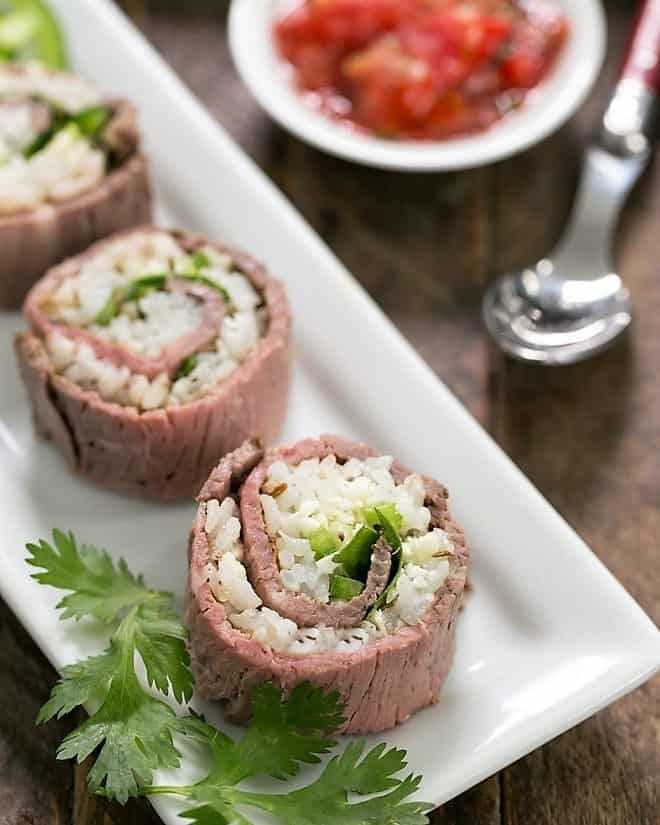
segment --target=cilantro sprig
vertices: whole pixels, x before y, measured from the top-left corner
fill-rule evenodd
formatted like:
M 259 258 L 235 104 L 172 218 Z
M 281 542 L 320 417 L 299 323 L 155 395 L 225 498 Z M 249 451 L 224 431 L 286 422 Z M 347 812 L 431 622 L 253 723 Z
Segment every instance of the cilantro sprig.
M 409 775 L 402 780 L 395 775 L 406 768 L 405 751 L 381 743 L 366 753 L 364 741 L 352 741 L 339 756 L 334 756 L 315 780 L 302 788 L 285 793 L 271 794 L 246 791 L 236 787 L 235 778 L 240 775 L 246 778 L 263 774 L 279 776 L 257 759 L 254 763 L 244 758 L 253 754 L 225 737 L 216 737 L 214 729 L 209 728 L 209 746 L 212 750 L 217 768 L 195 785 L 178 790 L 172 787 L 170 791 L 194 800 L 198 805 L 182 812 L 183 817 L 201 825 L 250 825 L 251 820 L 242 813 L 243 807 L 255 807 L 273 814 L 286 825 L 423 825 L 429 821 L 426 814 L 432 806 L 427 803 L 406 801 L 419 787 L 421 777 Z M 278 742 L 261 740 L 261 748 L 275 758 Z M 372 797 L 362 801 L 351 798 L 351 794 Z M 255 720 L 244 740 L 259 723 Z M 288 703 L 281 703 L 281 697 L 277 700 L 284 708 Z M 295 774 L 300 768 L 297 761 Z
M 131 573 L 123 561 L 115 564 L 107 552 L 92 546 L 78 546 L 73 534 L 53 530 L 53 543 L 42 540 L 37 544 L 28 544 L 29 564 L 42 570 L 32 575 L 40 583 L 71 591 L 58 602 L 63 618 L 93 617 L 114 629 L 109 644 L 104 652 L 66 667 L 37 719 L 38 724 L 66 714 L 86 703 L 101 703 L 86 721 L 64 739 L 57 753 L 59 759 L 76 758 L 79 763 L 100 747 L 88 779 L 91 789 L 103 788 L 108 796 L 122 802 L 138 794 L 139 787 L 153 781 L 153 771 L 159 768 L 173 768 L 179 766 L 179 756 L 172 737 L 180 728 L 180 723 L 171 706 L 142 688 L 135 669 L 135 653 L 139 654 L 144 665 L 148 685 L 165 694 L 170 690 L 178 701 L 189 700 L 192 695 L 193 681 L 185 644 L 185 632 L 176 615 L 171 594 L 147 588 L 142 578 Z
M 36 722 L 62 717 L 81 705 L 97 709 L 63 740 L 57 755 L 59 759 L 96 757 L 87 779 L 91 791 L 123 803 L 133 796 L 174 795 L 191 803 L 181 816 L 199 825 L 250 825 L 249 808 L 267 811 L 284 825 L 425 825 L 430 804 L 409 800 L 418 791 L 420 776 L 397 776 L 406 768 L 405 751 L 381 744 L 366 752 L 364 742 L 353 741 L 328 761 L 319 775 L 305 786 L 283 793 L 259 793 L 242 787 L 243 781 L 266 775 L 284 782 L 308 765 L 316 764 L 338 744 L 334 736 L 344 721 L 339 695 L 308 684 L 297 685 L 286 698 L 273 683 L 262 684 L 251 692 L 253 719 L 241 738 L 233 739 L 190 710 L 179 716 L 159 694 L 172 696 L 180 703 L 191 699 L 193 681 L 185 645 L 185 631 L 175 611 L 172 594 L 148 588 L 142 577 L 132 574 L 123 560 L 116 563 L 105 550 L 77 543 L 72 533 L 53 530 L 53 540 L 29 544 L 27 562 L 39 570 L 32 575 L 39 583 L 68 591 L 58 604 L 64 618 L 97 620 L 112 632 L 105 651 L 66 667 Z M 210 766 L 206 777 L 191 785 L 160 785 L 153 782 L 156 769 L 179 767 L 181 758 L 176 741 L 183 736 L 203 744 L 208 752 Z M 135 663 L 138 656 L 144 666 L 147 688 L 137 674 Z

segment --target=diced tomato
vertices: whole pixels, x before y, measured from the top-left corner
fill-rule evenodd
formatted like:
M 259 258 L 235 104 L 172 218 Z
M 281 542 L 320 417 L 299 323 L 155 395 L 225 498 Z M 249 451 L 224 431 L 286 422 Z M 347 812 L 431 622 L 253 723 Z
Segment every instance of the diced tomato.
M 460 15 L 451 10 L 442 10 L 427 15 L 420 19 L 406 22 L 399 29 L 402 46 L 405 51 L 427 62 L 433 72 L 434 79 L 439 90 L 452 88 L 464 81 L 471 72 L 483 62 L 491 59 L 497 50 L 505 41 L 512 27 L 508 20 L 492 16 L 484 17 Z
M 407 122 L 421 120 L 432 110 L 436 95 L 430 70 L 427 64 L 405 53 L 396 34 L 388 34 L 383 36 L 366 49 L 346 59 L 342 65 L 342 71 L 347 83 L 348 94 L 353 103 L 353 114 L 356 120 L 371 129 L 384 134 L 396 135 L 406 128 Z
M 500 73 L 505 85 L 517 89 L 529 89 L 537 85 L 544 72 L 545 66 L 544 56 L 538 53 L 521 51 L 512 54 L 501 63 Z
M 332 102 L 327 114 L 381 134 L 419 139 L 437 138 L 487 128 L 502 114 L 498 103 L 505 92 L 523 92 L 538 84 L 548 72 L 566 36 L 568 23 L 550 0 L 527 0 L 524 5 L 514 0 L 308 0 L 276 23 L 274 35 L 281 55 L 294 66 L 299 87 L 320 92 L 320 100 Z
M 377 36 L 396 27 L 409 15 L 414 14 L 419 0 L 317 0 L 303 4 L 275 24 L 275 35 L 279 46 L 285 56 L 300 43 L 318 43 L 325 46 L 337 47 L 344 51 L 359 48 L 367 44 Z

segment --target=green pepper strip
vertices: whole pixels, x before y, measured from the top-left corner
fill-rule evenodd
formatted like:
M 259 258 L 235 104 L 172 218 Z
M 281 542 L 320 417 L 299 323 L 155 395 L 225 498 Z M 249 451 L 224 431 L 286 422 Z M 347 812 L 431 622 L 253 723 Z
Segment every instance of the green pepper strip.
M 0 17 L 0 48 L 2 55 L 12 60 L 24 58 L 37 59 L 54 69 L 62 69 L 67 67 L 67 56 L 62 33 L 55 18 L 43 0 L 12 0 L 13 10 Z
M 118 315 L 122 304 L 128 301 L 137 300 L 150 290 L 162 290 L 169 275 L 160 273 L 141 277 L 130 282 L 125 286 L 115 290 L 101 310 L 94 319 L 94 323 L 100 326 L 108 326 L 113 319 Z
M 194 267 L 199 270 L 200 269 L 206 268 L 211 266 L 211 262 L 209 258 L 205 253 L 198 249 L 191 257 L 191 261 Z
M 52 124 L 36 137 L 23 151 L 23 155 L 28 159 L 46 147 L 55 137 L 59 133 L 65 129 L 72 126 L 76 127 L 82 136 L 91 140 L 97 137 L 100 132 L 112 116 L 112 111 L 110 107 L 102 105 L 98 105 L 81 110 L 73 115 L 60 111 L 54 111 Z
M 230 303 L 230 297 L 227 291 L 213 280 L 195 272 L 183 273 L 160 273 L 147 275 L 132 281 L 124 287 L 115 291 L 95 319 L 95 323 L 102 326 L 107 326 L 118 314 L 123 303 L 133 300 L 137 300 L 149 290 L 161 290 L 165 288 L 166 281 L 170 278 L 174 279 L 178 278 L 202 283 L 218 291 L 226 302 Z
M 58 132 L 59 132 L 69 124 L 69 118 L 61 112 L 55 112 L 50 126 L 35 137 L 33 141 L 26 147 L 23 150 L 24 157 L 29 158 L 36 154 L 48 145 Z
M 397 583 L 402 567 L 402 544 L 400 536 L 394 526 L 385 514 L 382 508 L 374 508 L 379 520 L 385 539 L 392 548 L 390 575 L 389 583 L 380 595 L 367 615 L 365 619 L 369 620 L 373 615 L 374 611 L 383 607 L 390 603 L 393 598 Z
M 372 548 L 378 537 L 378 531 L 364 524 L 357 531 L 348 543 L 335 557 L 335 561 L 342 565 L 348 576 L 358 579 L 364 580 L 369 570 Z
M 222 286 L 210 278 L 198 272 L 192 272 L 188 273 L 173 273 L 171 277 L 180 278 L 201 283 L 219 292 L 228 305 L 231 301 L 230 295 L 227 290 Z
M 78 127 L 82 135 L 88 138 L 95 138 L 98 134 L 108 122 L 112 116 L 112 109 L 105 105 L 96 105 L 79 111 L 70 118 L 71 122 Z
M 397 531 L 401 531 L 403 524 L 403 518 L 393 503 L 384 503 L 373 507 L 365 509 L 363 513 L 365 521 L 370 527 L 374 527 L 380 524 L 378 512 L 382 513 Z
M 383 508 L 375 507 L 374 509 L 386 540 L 395 551 L 400 551 L 402 547 L 402 543 L 398 531 Z
M 359 595 L 364 590 L 364 585 L 360 581 L 341 575 L 334 575 L 331 580 L 329 594 L 331 600 L 341 600 L 348 601 Z
M 309 539 L 312 550 L 316 558 L 320 559 L 337 551 L 337 543 L 334 534 L 326 528 L 319 528 L 310 534 Z
M 195 368 L 197 365 L 199 360 L 197 354 L 191 354 L 181 361 L 174 376 L 175 381 L 181 378 L 187 377 Z

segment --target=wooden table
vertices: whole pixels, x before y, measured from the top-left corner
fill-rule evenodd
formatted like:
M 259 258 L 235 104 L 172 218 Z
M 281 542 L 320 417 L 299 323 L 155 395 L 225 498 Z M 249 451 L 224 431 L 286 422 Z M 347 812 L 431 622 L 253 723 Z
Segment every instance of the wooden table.
M 614 74 L 632 4 L 624 0 L 607 1 L 611 36 L 609 63 L 589 104 L 566 128 L 538 147 L 514 159 L 488 168 L 448 175 L 405 175 L 368 170 L 319 154 L 277 128 L 257 108 L 234 73 L 227 51 L 224 31 L 226 4 L 217 0 L 123 0 L 126 9 L 220 121 L 278 184 L 437 372 L 655 620 L 660 622 L 660 332 L 660 164 L 656 163 L 632 195 L 619 232 L 618 259 L 638 310 L 632 334 L 609 352 L 583 365 L 551 370 L 516 364 L 496 353 L 486 340 L 479 313 L 484 286 L 495 274 L 538 258 L 558 237 L 572 201 L 581 147 L 597 118 Z M 656 680 L 448 804 L 433 816 L 434 825 L 656 825 L 660 822 L 660 680 Z M 157 819 L 146 804 L 133 803 L 121 810 L 86 795 L 83 770 L 53 760 L 56 744 L 71 725 L 67 721 L 36 730 L 32 721 L 57 677 L 5 605 L 0 604 L 0 825 L 147 823 Z

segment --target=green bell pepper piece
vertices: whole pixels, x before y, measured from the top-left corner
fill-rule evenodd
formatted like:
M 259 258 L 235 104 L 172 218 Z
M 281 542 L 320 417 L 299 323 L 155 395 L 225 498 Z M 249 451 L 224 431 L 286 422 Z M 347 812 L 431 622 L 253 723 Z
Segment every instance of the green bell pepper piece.
M 193 272 L 175 273 L 171 276 L 201 283 L 215 290 L 221 294 L 225 302 L 229 304 L 231 301 L 230 295 L 226 289 L 212 279 L 198 272 L 194 271 Z
M 330 585 L 330 600 L 338 600 L 349 601 L 360 594 L 364 590 L 364 585 L 360 581 L 341 575 L 334 575 L 331 580 Z
M 357 531 L 350 540 L 339 552 L 335 557 L 335 561 L 342 565 L 348 576 L 358 579 L 364 580 L 368 572 L 373 546 L 379 535 L 377 531 L 371 527 L 363 524 Z
M 192 354 L 183 359 L 178 366 L 177 370 L 174 377 L 174 381 L 187 376 L 194 370 L 198 363 L 199 359 L 196 354 Z
M 64 39 L 56 18 L 43 0 L 11 0 L 11 10 L 0 16 L 0 53 L 2 58 L 10 60 L 38 60 L 55 69 L 65 69 L 68 63 Z
M 209 258 L 205 253 L 198 249 L 191 257 L 191 262 L 195 269 L 199 270 L 211 266 L 211 262 Z
M 137 300 L 150 290 L 160 290 L 164 288 L 169 275 L 161 273 L 143 276 L 130 282 L 122 288 L 115 290 L 94 320 L 98 326 L 108 326 L 118 314 L 122 304 L 128 301 Z
M 43 149 L 62 131 L 67 128 L 76 129 L 79 135 L 91 140 L 95 138 L 111 117 L 112 113 L 110 107 L 100 105 L 84 109 L 72 115 L 59 111 L 55 111 L 50 126 L 38 135 L 23 151 L 23 155 L 28 159 Z
M 312 550 L 316 558 L 320 559 L 337 551 L 337 543 L 334 534 L 326 528 L 319 528 L 310 534 L 309 539 Z
M 397 531 L 401 531 L 403 524 L 403 519 L 401 515 L 394 504 L 390 503 L 384 503 L 373 507 L 365 509 L 363 514 L 366 522 L 370 527 L 374 527 L 380 523 L 378 511 L 382 513 Z
M 388 584 L 380 595 L 365 618 L 368 620 L 372 617 L 375 610 L 383 608 L 393 600 L 398 578 L 401 572 L 402 566 L 402 544 L 400 536 L 392 523 L 388 518 L 382 507 L 374 508 L 385 539 L 392 548 L 390 575 Z

